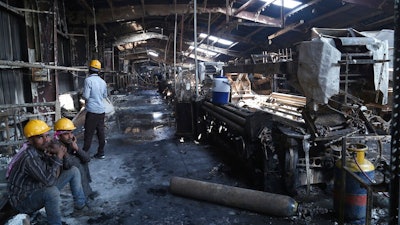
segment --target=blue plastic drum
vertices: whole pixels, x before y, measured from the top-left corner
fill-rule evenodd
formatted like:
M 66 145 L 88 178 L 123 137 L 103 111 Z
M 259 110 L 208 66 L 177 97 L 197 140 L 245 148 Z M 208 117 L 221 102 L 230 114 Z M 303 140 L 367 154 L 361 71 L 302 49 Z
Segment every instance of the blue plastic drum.
M 214 77 L 214 79 L 212 93 L 212 102 L 215 104 L 226 104 L 229 102 L 230 92 L 230 88 L 231 90 L 230 84 L 227 78 L 223 76 Z

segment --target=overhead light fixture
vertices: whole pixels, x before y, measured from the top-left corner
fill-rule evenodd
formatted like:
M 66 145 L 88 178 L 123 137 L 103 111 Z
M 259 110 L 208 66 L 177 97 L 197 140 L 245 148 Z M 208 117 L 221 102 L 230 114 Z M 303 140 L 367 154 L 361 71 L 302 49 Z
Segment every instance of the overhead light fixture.
M 286 8 L 291 9 L 295 8 L 303 3 L 300 2 L 295 0 L 283 0 L 283 6 Z M 275 0 L 277 1 L 273 1 L 272 4 L 279 6 L 282 6 L 282 1 L 280 0 Z M 268 1 L 266 0 L 262 0 L 266 2 Z
M 158 57 L 159 55 L 157 52 L 153 51 L 148 51 L 148 53 L 147 51 L 148 55 L 155 57 Z
M 224 45 L 232 45 L 233 43 L 234 42 L 221 38 L 211 35 L 208 35 L 204 33 L 200 33 L 199 37 L 204 39 L 205 38 L 208 36 L 208 39 L 212 41 L 217 42 Z

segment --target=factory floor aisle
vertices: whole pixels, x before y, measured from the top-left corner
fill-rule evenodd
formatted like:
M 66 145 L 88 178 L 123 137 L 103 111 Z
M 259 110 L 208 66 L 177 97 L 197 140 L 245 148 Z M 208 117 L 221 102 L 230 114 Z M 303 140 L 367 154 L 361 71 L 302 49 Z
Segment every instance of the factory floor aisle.
M 292 217 L 276 217 L 245 210 L 178 196 L 171 193 L 169 187 L 171 178 L 175 176 L 238 187 L 248 188 L 240 171 L 223 158 L 220 150 L 209 145 L 203 145 L 187 138 L 182 138 L 175 135 L 175 122 L 173 108 L 154 90 L 137 89 L 125 95 L 112 96 L 116 112 L 107 119 L 107 134 L 106 159 L 92 159 L 90 166 L 92 177 L 92 188 L 100 193 L 96 199 L 90 202 L 93 214 L 76 217 L 68 216 L 72 211 L 72 202 L 69 190 L 63 191 L 63 205 L 64 223 L 71 225 L 99 224 L 110 225 L 120 224 L 125 225 L 221 225 L 239 224 L 243 225 L 286 224 L 334 224 L 332 209 L 332 202 L 328 194 L 321 192 L 302 201 L 302 212 Z M 31 224 L 42 224 L 44 212 L 36 215 Z M 78 123 L 77 136 L 81 143 L 83 139 L 82 128 Z M 97 143 L 94 139 L 91 151 L 92 155 L 96 152 Z M 265 202 L 265 204 L 281 204 L 278 202 Z

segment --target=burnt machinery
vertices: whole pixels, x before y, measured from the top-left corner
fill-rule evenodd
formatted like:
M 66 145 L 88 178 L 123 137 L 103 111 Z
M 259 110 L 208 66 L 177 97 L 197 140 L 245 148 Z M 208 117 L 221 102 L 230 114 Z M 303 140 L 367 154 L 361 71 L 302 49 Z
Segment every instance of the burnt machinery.
M 262 182 L 264 173 L 262 169 L 264 156 L 259 138 L 260 131 L 265 127 L 270 127 L 272 115 L 260 110 L 252 110 L 230 104 L 218 105 L 212 103 L 208 101 L 204 101 L 201 105 L 202 114 L 200 117 L 200 123 L 204 125 L 202 133 L 204 139 L 210 142 L 228 149 L 231 156 L 235 156 L 245 168 L 249 171 L 255 186 L 259 189 L 263 189 L 263 185 Z
M 257 95 L 253 98 L 239 100 L 237 104 L 215 105 L 206 101 L 202 104 L 203 113 L 199 120 L 204 127 L 203 131 L 208 138 L 223 144 L 249 167 L 258 178 L 262 177 L 263 188 L 271 191 L 271 186 L 279 184 L 270 181 L 279 178 L 289 194 L 295 194 L 298 186 L 307 185 L 307 191 L 311 184 L 331 184 L 335 161 L 340 157 L 343 137 L 366 136 L 360 140 L 373 140 L 370 156 L 375 158 L 374 163 L 379 164 L 383 158 L 383 140 L 387 141 L 387 136 L 384 129 L 377 128 L 387 126 L 382 118 L 376 119 L 379 115 L 371 116 L 371 106 L 387 106 L 389 99 L 389 59 L 387 42 L 378 40 L 351 29 L 330 29 L 312 28 L 312 41 L 300 42 L 291 59 L 267 61 L 261 64 L 228 66 L 224 67 L 224 73 L 261 73 L 272 81 L 275 77 L 284 78 L 292 93 L 283 93 L 273 92 L 268 95 Z

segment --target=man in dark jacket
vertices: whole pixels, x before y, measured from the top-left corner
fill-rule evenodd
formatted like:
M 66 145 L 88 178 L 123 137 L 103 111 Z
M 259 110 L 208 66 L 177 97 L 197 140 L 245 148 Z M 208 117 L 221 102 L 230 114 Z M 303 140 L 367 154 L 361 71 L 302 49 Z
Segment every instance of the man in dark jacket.
M 62 161 L 66 152 L 66 148 L 57 142 L 52 142 L 48 132 L 51 129 L 44 121 L 35 119 L 28 122 L 24 128 L 24 134 L 28 141 L 19 152 L 15 155 L 11 161 L 7 172 L 9 197 L 11 205 L 18 211 L 22 213 L 30 214 L 44 207 L 47 215 L 48 224 L 53 225 L 62 225 L 60 208 L 61 202 L 60 191 L 65 185 L 69 183 L 73 197 L 75 209 L 80 210 L 86 208 L 86 199 L 82 189 L 80 172 L 75 166 L 68 170 L 61 171 Z
M 62 118 L 57 120 L 54 126 L 55 135 L 55 139 L 59 141 L 67 148 L 67 152 L 63 159 L 63 169 L 69 169 L 73 166 L 77 167 L 81 174 L 81 178 L 83 190 L 87 198 L 94 199 L 98 194 L 97 192 L 93 191 L 90 185 L 91 179 L 88 164 L 90 160 L 90 156 L 89 152 L 84 151 L 80 149 L 77 144 L 77 140 L 73 133 L 76 128 L 72 121 L 67 118 Z

